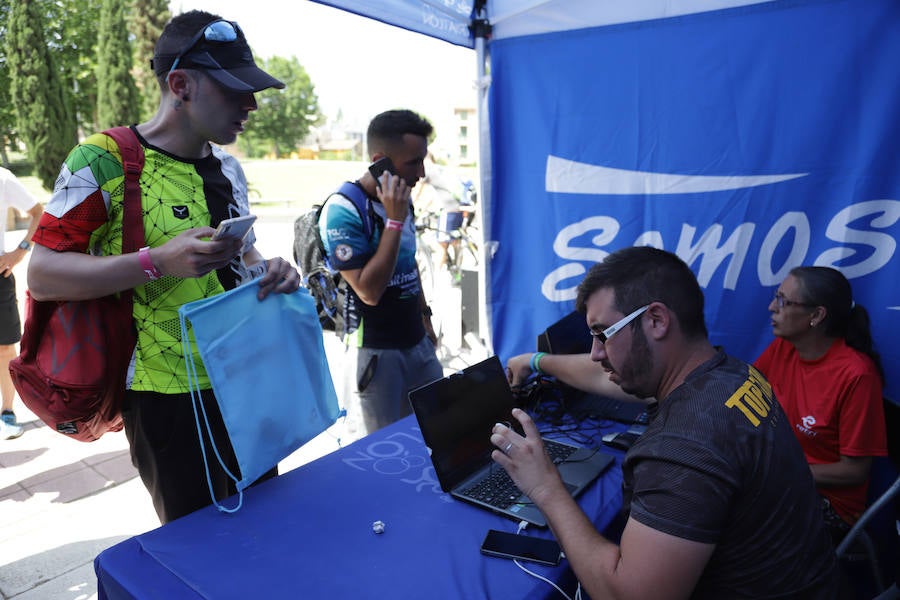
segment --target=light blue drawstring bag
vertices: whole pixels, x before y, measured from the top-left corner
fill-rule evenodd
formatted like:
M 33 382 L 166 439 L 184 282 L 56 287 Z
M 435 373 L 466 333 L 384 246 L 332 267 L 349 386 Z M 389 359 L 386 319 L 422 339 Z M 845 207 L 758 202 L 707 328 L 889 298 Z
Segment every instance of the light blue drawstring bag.
M 251 281 L 223 294 L 183 305 L 179 310 L 182 339 L 201 450 L 206 461 L 202 425 L 209 432 L 208 420 L 201 401 L 192 348 L 192 337 L 211 381 L 240 469 L 241 480 L 229 471 L 212 441 L 213 451 L 223 469 L 236 484 L 239 494 L 238 504 L 229 510 L 216 500 L 209 477 L 209 466 L 205 464 L 212 502 L 223 512 L 236 512 L 242 504 L 244 489 L 290 454 L 333 424 L 339 415 L 338 403 L 325 352 L 315 302 L 308 292 L 302 288 L 291 294 L 271 294 L 261 301 L 257 299 L 258 281 Z

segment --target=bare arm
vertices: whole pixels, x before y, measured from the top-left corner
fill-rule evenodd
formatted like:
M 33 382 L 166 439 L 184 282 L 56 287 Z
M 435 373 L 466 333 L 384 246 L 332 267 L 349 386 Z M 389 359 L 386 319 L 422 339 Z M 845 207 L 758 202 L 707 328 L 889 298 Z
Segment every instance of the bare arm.
M 24 240 L 30 242 L 39 225 L 40 219 L 43 213 L 43 209 L 42 205 L 38 203 L 31 207 L 27 212 L 30 218 L 29 223 Z
M 810 468 L 817 486 L 822 487 L 839 487 L 860 485 L 866 481 L 869 477 L 872 460 L 872 457 L 854 457 L 841 455 L 839 461 L 834 463 L 810 464 Z
M 341 275 L 353 289 L 363 302 L 371 306 L 377 305 L 386 289 L 395 268 L 399 252 L 401 233 L 400 231 L 384 229 L 377 251 L 367 263 L 360 269 L 347 270 L 341 271 Z
M 590 354 L 544 354 L 540 360 L 540 367 L 541 371 L 574 388 L 589 393 L 631 401 L 644 401 L 624 392 L 618 385 L 610 381 L 607 373 L 599 363 L 592 360 Z M 533 353 L 525 353 L 513 357 L 507 362 L 508 374 L 512 386 L 521 385 L 531 373 L 530 363 Z
M 35 300 L 83 300 L 101 297 L 146 283 L 147 278 L 139 262 L 137 253 L 108 256 L 95 256 L 79 252 L 57 252 L 37 244 L 28 266 L 28 287 Z M 240 251 L 241 244 L 240 240 L 207 241 L 214 231 L 211 227 L 201 227 L 188 230 L 160 246 L 150 250 L 151 259 L 159 271 L 166 275 L 181 277 L 197 277 L 224 266 Z
M 526 435 L 522 437 L 503 425 L 496 425 L 491 440 L 498 448 L 506 448 L 509 443 L 514 445 L 505 453 L 495 449 L 492 458 L 504 467 L 519 487 L 538 507 L 546 518 L 579 580 L 592 598 L 655 599 L 680 599 L 689 597 L 714 551 L 715 545 L 694 542 L 660 532 L 631 519 L 627 521 L 619 546 L 604 538 L 596 529 L 565 488 L 556 469 L 545 452 L 536 427 L 530 417 L 523 411 L 515 409 L 513 414 L 521 423 Z
M 363 302 L 371 306 L 377 305 L 389 283 L 394 271 L 399 253 L 402 231 L 384 227 L 378 247 L 374 255 L 362 268 L 342 271 L 341 275 L 348 283 Z M 401 178 L 386 172 L 381 177 L 381 186 L 377 191 L 378 196 L 384 205 L 387 217 L 392 220 L 405 221 L 409 210 L 409 197 L 410 191 L 407 185 Z
M 29 251 L 18 247 L 13 250 L 3 254 L 0 258 L 0 274 L 4 277 L 9 277 L 13 272 L 13 268 L 23 260 Z M 23 241 L 30 242 L 39 224 L 39 221 L 43 211 L 42 205 L 38 203 L 31 207 L 27 212 L 30 218 L 29 225 Z

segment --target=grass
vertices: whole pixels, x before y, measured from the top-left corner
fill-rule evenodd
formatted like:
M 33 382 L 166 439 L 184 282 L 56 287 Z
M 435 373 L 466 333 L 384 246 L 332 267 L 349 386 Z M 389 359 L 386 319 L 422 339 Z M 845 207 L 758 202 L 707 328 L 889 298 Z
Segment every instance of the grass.
M 360 161 L 332 161 L 289 159 L 274 160 L 262 159 L 245 159 L 241 161 L 248 182 L 250 201 L 252 205 L 288 207 L 299 215 L 314 204 L 320 203 L 345 180 L 355 180 L 365 172 L 368 163 Z M 25 164 L 14 162 L 12 170 L 16 172 L 24 186 L 40 202 L 45 203 L 49 200 L 51 192 L 43 188 L 37 176 L 21 174 L 30 171 Z
M 345 180 L 354 180 L 364 173 L 368 163 L 355 161 L 328 161 L 289 159 L 275 160 L 253 159 L 241 160 L 248 182 L 251 203 L 285 205 L 297 210 L 298 214 L 316 203 L 320 203 Z

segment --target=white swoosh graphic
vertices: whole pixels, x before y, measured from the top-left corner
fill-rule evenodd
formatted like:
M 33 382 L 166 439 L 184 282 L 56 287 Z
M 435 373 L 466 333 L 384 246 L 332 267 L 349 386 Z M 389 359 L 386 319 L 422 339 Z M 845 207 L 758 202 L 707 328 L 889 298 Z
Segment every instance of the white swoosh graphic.
M 732 190 L 776 183 L 806 176 L 807 173 L 754 176 L 704 176 L 671 174 L 617 169 L 567 160 L 548 154 L 546 170 L 546 191 L 572 194 L 641 195 L 678 194 Z

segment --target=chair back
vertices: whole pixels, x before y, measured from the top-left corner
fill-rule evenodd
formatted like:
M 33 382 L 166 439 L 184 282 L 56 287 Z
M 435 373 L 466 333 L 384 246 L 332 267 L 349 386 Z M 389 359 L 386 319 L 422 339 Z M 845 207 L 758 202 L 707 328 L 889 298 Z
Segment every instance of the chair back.
M 886 425 L 888 457 L 877 457 L 873 459 L 869 481 L 867 508 L 839 545 L 836 552 L 843 565 L 853 573 L 852 579 L 859 596 L 863 598 L 882 597 L 882 593 L 889 595 L 900 588 L 900 405 L 885 396 L 883 405 Z M 851 564 L 861 558 L 868 564 L 870 581 L 861 581 L 863 574 Z M 856 551 L 863 548 L 862 556 Z

